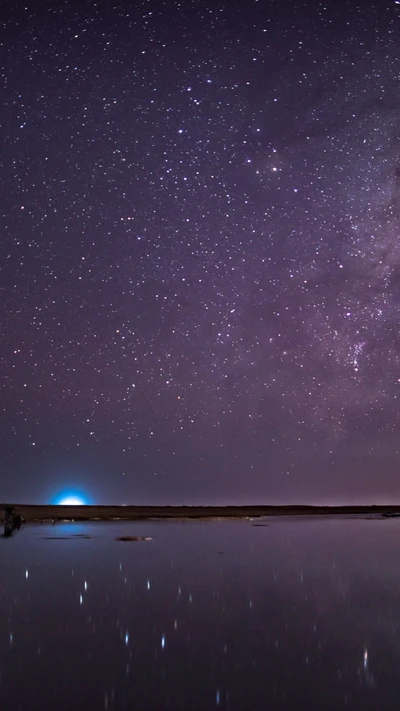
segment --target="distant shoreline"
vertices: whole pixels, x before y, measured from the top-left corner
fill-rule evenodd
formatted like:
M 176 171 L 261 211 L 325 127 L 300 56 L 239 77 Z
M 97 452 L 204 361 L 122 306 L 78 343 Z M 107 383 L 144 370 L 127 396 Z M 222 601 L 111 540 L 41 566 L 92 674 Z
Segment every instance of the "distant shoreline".
M 109 521 L 113 520 L 136 521 L 155 519 L 196 520 L 219 519 L 245 519 L 272 516 L 322 516 L 349 515 L 380 515 L 384 517 L 400 516 L 400 505 L 326 506 L 293 505 L 279 506 L 256 505 L 242 506 L 134 506 L 92 505 L 75 506 L 71 505 L 38 505 L 6 503 L 0 504 L 1 518 L 4 522 L 5 506 L 10 506 L 16 509 L 25 522 L 94 521 Z

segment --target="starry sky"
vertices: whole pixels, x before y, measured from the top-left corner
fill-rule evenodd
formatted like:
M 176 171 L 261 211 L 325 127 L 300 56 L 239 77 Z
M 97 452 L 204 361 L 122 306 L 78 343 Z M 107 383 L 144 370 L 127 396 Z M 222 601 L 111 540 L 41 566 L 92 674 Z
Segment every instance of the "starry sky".
M 213 0 L 118 2 L 24 2 L 7 2 L 2 31 L 2 167 L 0 287 L 1 318 L 0 481 L 3 501 L 48 502 L 63 488 L 80 489 L 92 503 L 338 503 L 399 501 L 400 409 L 400 109 L 400 2 L 349 1 Z

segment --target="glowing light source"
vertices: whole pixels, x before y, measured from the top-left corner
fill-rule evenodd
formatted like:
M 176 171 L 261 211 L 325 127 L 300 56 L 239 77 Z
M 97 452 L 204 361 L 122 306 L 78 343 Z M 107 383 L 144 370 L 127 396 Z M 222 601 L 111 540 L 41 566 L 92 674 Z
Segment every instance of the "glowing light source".
M 77 506 L 84 505 L 87 503 L 85 499 L 82 495 L 72 493 L 70 494 L 63 494 L 58 497 L 54 503 L 58 505 L 64 505 Z

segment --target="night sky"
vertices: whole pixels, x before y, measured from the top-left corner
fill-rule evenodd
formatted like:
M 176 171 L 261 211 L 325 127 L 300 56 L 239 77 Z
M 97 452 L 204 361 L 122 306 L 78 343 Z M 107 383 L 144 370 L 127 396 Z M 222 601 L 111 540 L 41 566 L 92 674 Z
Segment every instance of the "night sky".
M 249 0 L 37 3 L 8 0 L 2 26 L 2 162 L 0 290 L 1 316 L 1 393 L 0 500 L 49 503 L 62 490 L 80 491 L 93 503 L 196 503 L 395 502 L 400 500 L 400 118 L 400 3 L 357 0 L 316 2 Z

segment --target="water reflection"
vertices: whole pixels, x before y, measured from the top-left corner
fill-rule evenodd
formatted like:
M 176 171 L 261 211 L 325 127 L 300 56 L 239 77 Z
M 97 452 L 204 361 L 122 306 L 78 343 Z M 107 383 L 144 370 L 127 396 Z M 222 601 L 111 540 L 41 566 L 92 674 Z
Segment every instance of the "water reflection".
M 25 711 L 56 709 L 232 709 L 328 709 L 397 709 L 400 686 L 397 670 L 400 660 L 400 520 L 302 520 L 273 520 L 260 527 L 249 522 L 97 524 L 60 524 L 56 526 L 25 526 L 14 539 L 1 541 L 0 692 L 4 708 Z M 120 542 L 115 538 L 130 536 L 152 539 Z

